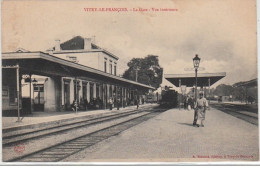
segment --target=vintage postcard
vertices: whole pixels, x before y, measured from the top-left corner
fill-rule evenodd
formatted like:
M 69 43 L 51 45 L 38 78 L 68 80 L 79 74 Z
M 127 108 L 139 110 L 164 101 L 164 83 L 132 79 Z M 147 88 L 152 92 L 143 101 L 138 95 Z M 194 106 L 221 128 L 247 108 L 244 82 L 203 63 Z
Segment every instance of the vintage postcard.
M 67 1 L 63 0 L 43 1 L 44 0 L 27 1 L 3 0 L 1 4 L 1 71 L 1 79 L 2 164 L 21 164 L 76 163 L 89 164 L 94 162 L 103 164 L 116 163 L 122 164 L 133 163 L 175 164 L 182 163 L 245 163 L 257 164 L 259 160 L 257 41 L 257 13 L 256 0 L 137 0 L 102 0 L 98 1 L 90 0 Z

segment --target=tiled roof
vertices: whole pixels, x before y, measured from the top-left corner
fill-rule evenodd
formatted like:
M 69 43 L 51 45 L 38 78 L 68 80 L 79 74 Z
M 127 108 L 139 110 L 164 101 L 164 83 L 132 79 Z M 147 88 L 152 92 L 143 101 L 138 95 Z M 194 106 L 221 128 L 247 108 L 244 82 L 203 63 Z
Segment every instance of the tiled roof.
M 74 37 L 71 39 L 65 42 L 61 43 L 60 48 L 61 46 L 61 50 L 77 50 L 84 49 L 84 38 L 80 36 L 75 36 L 77 37 Z M 92 49 L 99 49 L 99 47 L 92 43 L 91 42 Z M 53 50 L 55 50 L 55 47 L 53 47 Z
M 60 53 L 67 53 L 71 51 L 75 52 L 76 51 L 91 51 L 89 50 L 84 50 L 84 38 L 80 36 L 76 36 L 69 40 L 60 44 L 61 49 L 62 50 L 57 52 Z M 91 47 L 92 51 L 101 51 L 108 55 L 109 55 L 118 60 L 120 58 L 110 52 L 100 47 L 93 43 L 91 43 Z M 56 52 L 55 51 L 55 47 L 53 47 L 49 49 L 48 48 L 47 52 L 54 50 L 54 53 L 58 53 Z

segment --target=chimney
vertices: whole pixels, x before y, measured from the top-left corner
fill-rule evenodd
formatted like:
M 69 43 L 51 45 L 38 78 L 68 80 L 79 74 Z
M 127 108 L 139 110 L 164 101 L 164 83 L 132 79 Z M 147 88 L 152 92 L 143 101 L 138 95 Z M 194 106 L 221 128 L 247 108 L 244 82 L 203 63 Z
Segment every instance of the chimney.
M 55 50 L 52 50 L 48 51 L 50 55 L 53 55 L 53 51 Z
M 92 43 L 96 44 L 96 38 L 95 40 L 96 36 L 94 34 L 91 39 L 92 39 Z
M 86 50 L 91 49 L 91 38 L 84 38 L 84 49 Z
M 60 51 L 61 50 L 60 45 L 60 41 L 61 40 L 57 39 L 55 41 L 55 51 Z

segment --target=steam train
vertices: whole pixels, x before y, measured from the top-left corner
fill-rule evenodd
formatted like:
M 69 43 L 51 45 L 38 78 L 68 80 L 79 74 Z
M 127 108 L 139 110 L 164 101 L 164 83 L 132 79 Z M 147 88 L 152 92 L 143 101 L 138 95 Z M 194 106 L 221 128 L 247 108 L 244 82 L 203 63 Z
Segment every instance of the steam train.
M 161 96 L 161 100 L 159 100 L 159 103 L 161 107 L 166 108 L 174 108 L 178 106 L 178 92 L 174 90 L 162 90 Z
M 146 99 L 145 99 L 147 103 L 159 103 L 160 105 L 160 107 L 167 108 L 174 108 L 178 106 L 178 92 L 174 91 L 176 90 L 171 90 L 167 89 L 166 90 L 162 90 L 162 92 L 161 94 L 155 93 L 148 93 L 150 94 L 146 95 Z

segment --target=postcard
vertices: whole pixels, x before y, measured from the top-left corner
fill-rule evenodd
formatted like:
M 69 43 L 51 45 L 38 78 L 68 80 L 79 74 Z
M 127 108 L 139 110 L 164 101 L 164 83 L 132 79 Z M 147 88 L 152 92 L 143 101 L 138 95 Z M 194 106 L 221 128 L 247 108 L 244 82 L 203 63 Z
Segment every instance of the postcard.
M 1 86 L 2 164 L 86 164 L 135 164 L 228 163 L 257 164 L 259 160 L 258 82 L 257 61 L 257 9 L 255 0 L 192 0 L 138 0 L 111 0 L 43 1 L 39 0 L 27 1 L 3 0 L 1 14 L 1 51 L 2 75 Z

